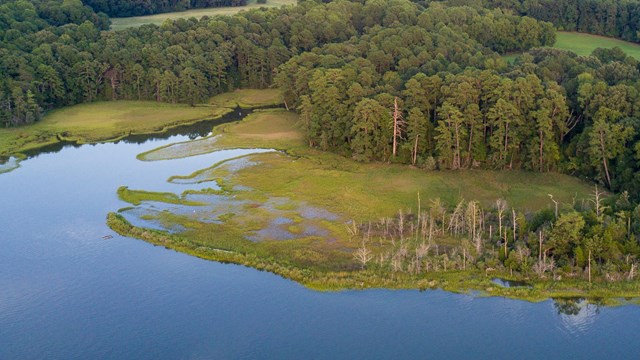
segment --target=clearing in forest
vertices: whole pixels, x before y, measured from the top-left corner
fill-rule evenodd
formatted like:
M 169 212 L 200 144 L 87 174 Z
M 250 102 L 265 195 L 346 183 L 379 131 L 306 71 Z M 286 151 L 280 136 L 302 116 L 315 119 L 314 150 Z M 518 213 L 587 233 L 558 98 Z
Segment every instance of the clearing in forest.
M 193 17 L 199 19 L 204 16 L 228 15 L 232 15 L 244 10 L 263 7 L 279 7 L 285 5 L 295 5 L 297 0 L 269 0 L 264 4 L 259 4 L 254 0 L 249 0 L 246 6 L 226 7 L 222 7 L 194 9 L 178 12 L 173 12 L 142 16 L 119 18 L 111 18 L 112 23 L 111 30 L 117 30 L 149 24 L 161 25 L 165 20 L 169 19 L 173 20 L 181 18 L 189 18 Z

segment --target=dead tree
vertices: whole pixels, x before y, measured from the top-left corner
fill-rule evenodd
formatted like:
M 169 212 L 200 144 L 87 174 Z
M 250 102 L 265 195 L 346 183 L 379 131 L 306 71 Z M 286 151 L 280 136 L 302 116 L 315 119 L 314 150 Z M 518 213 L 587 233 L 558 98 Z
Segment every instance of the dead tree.
M 499 230 L 499 237 L 502 238 L 502 219 L 505 209 L 506 211 L 507 205 L 506 201 L 502 199 L 498 199 L 497 201 L 496 199 L 496 207 L 498 212 Z
M 512 209 L 513 234 L 513 239 L 514 243 L 516 242 L 517 238 L 517 231 L 516 233 L 517 228 L 516 215 L 515 209 Z
M 401 112 L 398 105 L 398 99 L 396 96 L 394 99 L 393 123 L 393 148 L 392 152 L 394 158 L 397 153 L 397 148 L 398 140 L 401 136 L 402 131 L 405 125 L 405 121 L 404 120 Z
M 590 201 L 594 204 L 597 218 L 598 218 L 599 220 L 603 210 L 604 210 L 604 206 L 601 206 L 601 203 L 604 198 L 603 199 L 604 192 L 598 190 L 598 187 L 596 183 L 595 187 L 595 190 L 593 194 L 594 198 Z
M 354 255 L 355 259 L 359 261 L 362 267 L 362 269 L 364 269 L 367 263 L 371 260 L 372 260 L 373 256 L 372 252 L 366 246 L 364 242 L 363 242 L 361 247 L 357 249 L 354 253 Z

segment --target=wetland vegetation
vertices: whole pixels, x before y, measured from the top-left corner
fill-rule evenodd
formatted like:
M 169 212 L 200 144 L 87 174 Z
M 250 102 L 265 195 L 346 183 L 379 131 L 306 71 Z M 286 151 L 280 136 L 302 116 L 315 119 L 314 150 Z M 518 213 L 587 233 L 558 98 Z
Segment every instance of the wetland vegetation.
M 399 165 L 366 164 L 312 149 L 304 141 L 297 116 L 283 110 L 263 110 L 251 114 L 243 121 L 216 127 L 211 137 L 196 141 L 178 156 L 201 154 L 200 145 L 214 151 L 205 140 L 214 139 L 219 149 L 249 146 L 279 150 L 229 159 L 194 173 L 172 177 L 167 181 L 200 186 L 179 195 L 130 190 L 120 198 L 134 205 L 147 204 L 141 208 L 128 208 L 108 216 L 108 224 L 119 233 L 208 259 L 238 263 L 276 273 L 316 289 L 330 290 L 369 287 L 416 288 L 440 287 L 453 291 L 480 290 L 488 294 L 540 300 L 548 297 L 581 296 L 597 297 L 636 296 L 639 289 L 636 281 L 619 281 L 613 284 L 586 281 L 586 276 L 568 263 L 563 268 L 552 263 L 551 246 L 544 250 L 545 262 L 536 264 L 539 254 L 532 254 L 539 230 L 546 238 L 554 235 L 541 224 L 551 216 L 549 193 L 560 203 L 561 216 L 571 216 L 577 207 L 588 213 L 590 207 L 584 203 L 593 190 L 589 185 L 567 176 L 556 174 L 537 175 L 525 172 L 475 171 L 456 173 L 423 170 Z M 478 233 L 483 232 L 480 245 L 469 239 L 468 206 L 477 206 Z M 530 281 L 531 287 L 500 287 L 491 281 L 496 276 Z M 500 232 L 516 243 L 508 258 L 504 257 Z M 142 154 L 142 159 L 161 161 L 175 156 L 154 156 L 155 152 L 164 153 L 165 147 Z M 499 228 L 494 199 L 504 199 L 503 224 Z M 513 225 L 507 203 L 516 209 L 516 236 L 512 233 Z M 157 202 L 182 205 L 169 209 L 157 206 Z M 155 224 L 156 231 L 144 227 L 144 221 Z M 142 225 L 133 227 L 129 220 Z M 545 245 L 554 241 L 544 238 Z M 464 198 L 477 200 L 465 203 Z M 512 186 L 524 182 L 527 186 Z
M 636 269 L 639 256 L 640 190 L 639 61 L 622 49 L 596 48 L 587 56 L 549 47 L 557 43 L 556 30 L 580 31 L 637 41 L 636 23 L 622 14 L 636 14 L 638 1 L 608 1 L 609 7 L 599 12 L 576 0 L 551 4 L 543 0 L 521 2 L 467 1 L 457 2 L 363 1 L 302 1 L 296 6 L 258 8 L 227 16 L 180 19 L 109 32 L 110 16 L 151 14 L 210 5 L 246 5 L 242 2 L 147 2 L 141 14 L 130 13 L 132 2 L 115 0 L 90 2 L 41 0 L 34 2 L 14 1 L 3 5 L 0 93 L 1 154 L 10 170 L 25 151 L 52 143 L 108 141 L 139 133 L 160 132 L 178 125 L 218 117 L 244 107 L 283 103 L 285 109 L 255 111 L 241 123 L 217 127 L 210 138 L 168 145 L 139 155 L 140 160 L 157 161 L 200 155 L 223 149 L 257 149 L 255 154 L 226 160 L 191 174 L 173 174 L 171 183 L 192 188 L 179 194 L 121 187 L 118 196 L 133 206 L 109 217 L 109 223 L 119 231 L 186 252 L 267 268 L 315 287 L 422 287 L 441 277 L 489 292 L 527 292 L 533 297 L 555 294 L 636 294 Z M 533 287 L 492 290 L 494 276 L 529 280 Z M 514 52 L 524 53 L 510 64 L 501 57 Z M 145 223 L 166 233 L 135 227 Z

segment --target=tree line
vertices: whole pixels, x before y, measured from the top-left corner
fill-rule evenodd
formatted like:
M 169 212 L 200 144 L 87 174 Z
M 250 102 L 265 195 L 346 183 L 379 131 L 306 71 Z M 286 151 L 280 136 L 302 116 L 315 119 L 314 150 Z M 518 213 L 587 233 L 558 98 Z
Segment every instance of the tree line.
M 550 22 L 562 30 L 583 32 L 620 38 L 629 41 L 640 42 L 640 1 L 634 0 L 486 0 L 482 2 L 471 0 L 453 1 L 461 4 L 466 3 L 477 6 L 485 6 L 512 10 L 519 14 Z
M 181 19 L 158 26 L 148 25 L 116 32 L 103 31 L 108 25 L 101 16 L 80 16 L 60 27 L 50 20 L 45 10 L 59 5 L 70 6 L 81 15 L 90 10 L 82 4 L 58 0 L 31 2 L 19 0 L 4 5 L 11 10 L 2 28 L 0 96 L 0 122 L 7 126 L 26 124 L 39 120 L 42 112 L 57 107 L 98 100 L 125 99 L 150 99 L 167 102 L 198 103 L 212 95 L 238 87 L 269 87 L 277 68 L 296 54 L 311 50 L 324 44 L 340 44 L 371 29 L 377 32 L 385 47 L 377 50 L 377 72 L 384 70 L 400 54 L 393 39 L 381 39 L 391 35 L 381 25 L 400 28 L 412 26 L 415 36 L 430 37 L 426 30 L 418 28 L 424 23 L 436 20 L 421 14 L 419 7 L 407 1 L 370 1 L 364 4 L 347 1 L 338 1 L 327 4 L 306 2 L 296 7 L 250 11 L 234 16 L 197 19 Z M 441 26 L 437 50 L 448 56 L 430 61 L 441 69 L 478 65 L 482 56 L 493 56 L 493 61 L 500 61 L 490 50 L 452 26 Z M 495 38 L 482 39 L 488 43 L 501 43 L 503 48 L 518 49 L 517 44 L 504 42 L 515 30 L 521 18 L 496 13 L 511 25 L 511 33 L 495 32 Z M 541 45 L 538 38 L 535 43 L 525 42 L 529 46 Z M 415 56 L 413 62 L 426 60 Z

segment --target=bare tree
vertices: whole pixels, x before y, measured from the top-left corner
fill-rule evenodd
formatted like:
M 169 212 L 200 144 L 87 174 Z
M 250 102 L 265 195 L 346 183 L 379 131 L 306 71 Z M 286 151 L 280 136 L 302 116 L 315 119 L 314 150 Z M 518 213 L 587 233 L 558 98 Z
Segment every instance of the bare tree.
M 516 242 L 517 238 L 517 222 L 516 213 L 515 209 L 512 209 L 512 217 L 513 235 L 513 239 L 514 243 Z
M 554 201 L 555 209 L 555 218 L 557 221 L 558 217 L 558 201 L 557 201 L 554 199 L 552 194 L 548 194 L 548 195 L 553 203 Z
M 398 140 L 401 136 L 402 130 L 404 128 L 405 124 L 403 117 L 398 105 L 398 99 L 396 96 L 394 99 L 393 123 L 393 150 L 392 148 L 393 157 L 395 157 L 397 152 L 397 146 Z
M 600 219 L 600 217 L 605 208 L 605 207 L 601 205 L 602 200 L 604 199 L 603 194 L 604 196 L 604 192 L 598 190 L 598 186 L 596 183 L 595 188 L 593 195 L 593 200 L 589 200 L 594 204 L 597 218 Z
M 499 237 L 502 238 L 502 220 L 505 209 L 506 211 L 507 206 L 507 202 L 503 199 L 499 199 L 497 200 L 496 201 L 496 207 L 498 212 L 499 230 Z
M 372 251 L 368 249 L 363 240 L 362 246 L 355 251 L 353 255 L 354 255 L 355 259 L 359 261 L 362 267 L 362 269 L 364 269 L 366 265 L 373 257 Z

